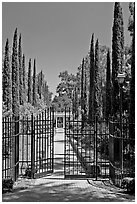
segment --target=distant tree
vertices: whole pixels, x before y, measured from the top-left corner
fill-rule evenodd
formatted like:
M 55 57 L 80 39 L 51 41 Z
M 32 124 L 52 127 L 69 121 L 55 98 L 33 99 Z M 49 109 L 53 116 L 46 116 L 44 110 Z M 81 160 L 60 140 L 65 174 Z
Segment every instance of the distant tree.
M 22 72 L 23 76 L 23 105 L 25 101 L 26 103 L 26 77 L 25 64 L 25 56 L 23 53 L 22 62 L 22 70 L 23 74 Z
M 72 102 L 73 108 L 72 110 L 74 115 L 74 118 L 77 118 L 78 116 L 78 97 L 77 88 L 76 85 L 73 91 L 73 98 Z
M 32 84 L 31 71 L 31 58 L 29 61 L 28 74 L 28 103 L 30 103 L 31 105 L 32 101 Z
M 13 39 L 12 55 L 12 111 L 14 116 L 18 116 L 19 112 L 19 76 L 18 61 L 18 57 L 17 42 L 17 28 L 16 28 Z
M 44 76 L 42 70 L 41 71 L 38 75 L 38 90 L 39 98 L 42 99 L 42 89 L 44 81 Z
M 94 116 L 94 100 L 93 102 L 94 98 L 94 71 L 95 73 L 94 68 L 94 34 L 92 34 L 92 36 L 90 48 L 90 55 L 89 53 L 90 57 L 90 80 L 89 95 L 89 115 L 88 113 L 89 122 L 91 123 L 92 120 Z
M 124 33 L 123 22 L 123 18 L 122 9 L 120 5 L 120 2 L 115 2 L 114 11 L 114 18 L 112 32 L 112 79 L 113 89 L 112 106 L 112 114 L 115 115 L 116 115 L 119 109 L 119 96 L 118 98 L 119 92 L 119 87 L 117 79 L 118 72 L 122 73 L 123 71 L 124 50 Z
M 11 110 L 11 70 L 10 65 L 9 50 L 9 40 L 7 39 L 5 47 L 4 59 L 3 64 L 2 82 L 3 92 L 3 100 L 6 110 L 4 111 L 8 111 Z
M 105 111 L 106 109 L 105 113 L 105 117 L 108 122 L 109 117 L 111 114 L 111 94 L 112 96 L 111 89 L 111 78 L 110 63 L 110 52 L 108 49 L 107 58 L 107 62 L 106 77 L 106 107 Z
M 33 73 L 33 84 L 32 97 L 32 105 L 35 106 L 36 106 L 36 61 L 34 58 L 34 62 Z
M 43 92 L 44 97 L 44 101 L 48 107 L 50 106 L 52 97 L 52 93 L 49 91 L 49 87 L 46 81 L 45 80 L 43 85 L 44 89 L 44 94 Z
M 135 122 L 135 7 L 134 5 L 134 10 L 133 25 L 133 31 L 132 46 L 132 56 L 131 61 L 132 59 L 131 64 L 131 73 L 130 88 L 130 122 L 133 123 Z
M 67 71 L 63 71 L 65 72 L 62 72 L 59 74 L 60 82 L 58 86 L 57 87 L 57 88 L 56 92 L 60 95 L 62 95 L 66 94 L 70 100 L 71 98 L 72 100 L 72 93 L 75 86 L 77 80 L 75 75 L 67 73 L 69 72 Z
M 18 53 L 18 58 L 19 72 L 19 102 L 21 106 L 23 103 L 23 76 L 22 61 L 22 54 L 21 39 L 21 33 L 19 37 Z
M 98 117 L 102 117 L 101 106 L 101 101 L 102 103 L 101 96 L 100 82 L 99 67 L 99 45 L 98 38 L 95 45 L 95 69 L 94 84 L 94 88 L 95 86 L 94 91 L 94 114 L 98 116 Z

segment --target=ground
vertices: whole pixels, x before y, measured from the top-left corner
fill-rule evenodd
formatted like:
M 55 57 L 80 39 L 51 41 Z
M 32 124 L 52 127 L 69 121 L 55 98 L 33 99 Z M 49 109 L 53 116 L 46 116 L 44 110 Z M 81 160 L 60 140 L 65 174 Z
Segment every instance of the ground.
M 134 195 L 130 195 L 125 192 L 124 191 L 113 186 L 108 182 L 93 181 L 91 180 L 88 184 L 87 180 L 65 180 L 61 178 L 59 179 L 52 178 L 52 176 L 47 177 L 38 179 L 21 179 L 17 182 L 17 186 L 15 186 L 13 193 L 7 193 L 3 195 L 3 201 L 6 202 L 69 202 L 117 202 L 131 202 L 135 201 Z
M 3 194 L 3 202 L 117 202 L 135 202 L 135 195 L 129 195 L 125 190 L 114 187 L 109 181 L 101 182 L 103 181 L 85 180 L 68 180 L 64 179 L 63 163 L 64 155 L 64 150 L 63 133 L 57 133 L 56 135 L 54 148 L 55 156 L 55 164 L 54 173 L 46 176 L 44 178 L 34 179 L 19 178 L 17 182 L 14 185 L 14 189 L 12 193 L 7 193 Z

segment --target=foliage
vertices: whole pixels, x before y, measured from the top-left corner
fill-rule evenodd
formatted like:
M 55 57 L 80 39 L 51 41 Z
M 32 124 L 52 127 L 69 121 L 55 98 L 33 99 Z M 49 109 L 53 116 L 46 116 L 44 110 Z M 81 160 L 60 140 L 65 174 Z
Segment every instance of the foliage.
M 32 84 L 31 71 L 31 59 L 29 59 L 29 63 L 28 72 L 28 103 L 30 103 L 31 105 L 32 101 Z
M 114 16 L 112 34 L 112 83 L 113 87 L 112 104 L 112 114 L 115 115 L 116 115 L 119 109 L 119 96 L 118 98 L 119 91 L 119 87 L 117 79 L 118 72 L 122 73 L 123 71 L 123 67 L 124 45 L 124 36 L 123 19 L 122 10 L 121 6 L 119 2 L 115 2 L 114 11 Z
M 54 110 L 63 111 L 67 106 L 67 108 L 72 107 L 73 101 L 72 103 L 73 99 L 73 94 L 74 94 L 73 92 L 76 86 L 77 88 L 77 92 L 79 95 L 79 91 L 80 91 L 78 87 L 79 81 L 78 79 L 79 77 L 78 73 L 76 76 L 72 74 L 70 74 L 66 71 L 59 73 L 60 82 L 61 81 L 57 87 L 56 91 L 58 95 L 58 96 L 56 95 L 53 100 L 52 102 L 52 106 L 56 109 Z
M 89 95 L 89 114 L 88 116 L 90 124 L 94 116 L 94 107 L 93 109 L 94 103 L 94 71 L 95 73 L 94 68 L 94 34 L 92 34 L 92 36 L 90 48 L 90 80 Z
M 129 31 L 131 36 L 133 36 L 134 28 L 134 22 L 135 8 L 135 2 L 130 2 L 129 4 L 130 18 L 129 16 L 128 29 Z
M 134 14 L 134 18 L 133 27 L 133 31 L 132 46 L 132 56 L 131 61 L 132 59 L 131 64 L 131 73 L 130 88 L 130 121 L 131 123 L 135 122 L 135 11 Z
M 33 78 L 31 75 L 31 58 L 29 62 L 28 72 L 26 72 L 25 65 L 25 57 L 24 53 L 22 56 L 21 33 L 19 37 L 19 43 L 17 39 L 18 39 L 17 28 L 16 28 L 13 39 L 12 54 L 11 52 L 8 39 L 7 39 L 5 48 L 5 52 L 3 52 L 2 61 L 2 85 L 3 91 L 2 112 L 3 116 L 11 116 L 12 114 L 16 115 L 21 114 L 28 115 L 33 114 L 31 113 L 37 114 L 43 110 L 45 108 L 51 106 L 52 94 L 49 90 L 49 88 L 42 72 L 36 75 L 36 71 L 34 67 Z M 33 100 L 35 97 L 35 102 L 33 105 Z M 38 87 L 40 91 L 38 93 Z M 37 83 L 40 82 L 40 84 Z M 32 82 L 33 79 L 33 84 Z M 33 96 L 32 94 L 33 91 Z
M 81 76 L 81 108 L 82 122 L 82 129 L 84 126 L 84 57 L 82 63 Z
M 19 37 L 18 53 L 18 59 L 19 73 L 19 104 L 21 104 L 22 106 L 23 102 L 23 76 L 22 61 L 22 54 L 21 39 L 21 33 Z
M 9 43 L 8 38 L 6 42 L 5 49 L 3 67 L 2 79 L 3 95 L 3 101 L 5 106 L 5 110 L 8 111 L 11 109 L 11 70 L 10 66 L 9 51 Z
M 110 52 L 108 49 L 107 58 L 107 63 L 106 78 L 106 107 L 105 116 L 106 120 L 108 120 L 110 115 L 111 115 L 111 78 L 110 63 Z
M 17 27 L 14 34 L 13 42 L 12 53 L 12 109 L 13 115 L 18 115 L 19 111 L 19 76 L 18 61 L 17 43 Z
M 34 62 L 33 73 L 33 84 L 32 97 L 32 102 L 33 106 L 36 106 L 36 61 L 34 58 Z
M 55 111 L 62 112 L 65 110 L 65 106 L 67 108 L 71 108 L 71 99 L 69 98 L 68 97 L 65 93 L 64 95 L 56 96 L 54 98 L 52 102 L 52 107 L 53 107 Z
M 22 70 L 23 74 L 22 72 L 23 78 L 23 103 L 26 102 L 26 77 L 25 64 L 25 56 L 23 53 L 22 64 Z
M 97 115 L 98 117 L 102 117 L 102 97 L 101 93 L 100 84 L 101 80 L 100 82 L 99 66 L 99 45 L 98 38 L 95 45 L 95 69 L 94 74 L 95 72 L 94 79 L 94 107 L 93 105 L 94 109 L 94 115 Z

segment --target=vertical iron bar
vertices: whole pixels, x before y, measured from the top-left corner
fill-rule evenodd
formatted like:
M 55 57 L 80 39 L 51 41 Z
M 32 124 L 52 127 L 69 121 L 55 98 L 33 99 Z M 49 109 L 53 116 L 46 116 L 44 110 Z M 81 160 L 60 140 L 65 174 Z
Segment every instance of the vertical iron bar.
M 96 149 L 95 147 L 96 151 L 96 181 L 97 179 L 97 164 L 98 166 L 97 160 L 97 155 L 98 157 L 97 153 L 98 155 L 97 150 L 97 126 L 98 128 L 97 123 L 97 116 L 95 116 L 95 139 Z
M 54 109 L 52 109 L 52 172 L 54 169 Z
M 26 146 L 26 153 L 27 165 L 28 167 L 28 142 L 29 130 L 28 119 L 28 115 L 27 117 L 27 129 L 26 138 L 27 136 L 26 141 L 27 145 Z
M 38 159 L 38 116 L 37 114 L 36 121 L 37 128 L 36 131 L 36 168 L 40 167 L 39 166 Z M 38 172 L 38 169 L 37 170 Z
M 45 170 L 47 170 L 47 124 L 46 119 L 47 121 L 46 114 L 46 108 L 45 111 L 45 162 L 46 162 L 45 166 Z
M 40 174 L 41 164 L 41 151 L 40 153 L 41 149 L 41 146 L 40 148 L 41 144 L 41 119 L 40 115 L 41 117 L 40 113 L 38 116 L 39 130 L 38 136 L 39 140 L 39 149 L 38 153 L 39 157 L 38 156 L 39 162 L 39 172 Z
M 34 178 L 34 174 L 35 164 L 35 155 L 34 157 L 35 149 L 35 142 L 34 144 L 35 141 L 34 135 L 34 131 L 33 127 L 34 129 L 33 125 L 34 127 L 33 115 L 32 113 L 31 118 L 31 178 Z
M 12 178 L 14 182 L 15 180 L 15 116 L 12 116 Z
M 51 132 L 52 134 L 51 127 L 52 120 L 51 117 L 51 108 L 49 109 L 50 115 L 50 133 L 49 137 L 50 141 L 50 170 L 51 172 L 52 164 L 52 154 L 51 150 L 52 144 L 51 145 L 52 140 L 51 139 L 52 137 Z
M 66 106 L 65 108 L 65 136 L 64 140 L 65 138 L 64 145 L 64 177 L 66 174 Z
M 44 160 L 43 162 L 44 154 L 43 141 L 43 126 L 44 128 L 43 122 L 44 124 L 43 115 L 43 111 L 42 114 L 42 128 L 41 126 L 42 132 L 42 171 L 43 173 L 43 168 L 44 164 L 43 166 Z

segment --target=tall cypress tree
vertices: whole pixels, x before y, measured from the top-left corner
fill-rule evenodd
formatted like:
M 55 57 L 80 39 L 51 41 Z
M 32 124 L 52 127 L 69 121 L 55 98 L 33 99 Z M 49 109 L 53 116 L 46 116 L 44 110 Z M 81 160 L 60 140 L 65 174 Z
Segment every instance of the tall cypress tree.
M 18 57 L 19 71 L 19 102 L 21 106 L 23 103 L 23 76 L 22 61 L 22 54 L 21 39 L 21 35 L 20 33 L 19 40 L 18 53 Z
M 32 101 L 32 85 L 31 72 L 31 58 L 29 61 L 28 74 L 28 103 L 30 103 L 31 105 Z
M 115 115 L 119 109 L 119 102 L 118 98 L 119 92 L 119 87 L 117 79 L 118 72 L 121 73 L 122 73 L 123 69 L 123 64 L 124 58 L 123 60 L 124 54 L 124 35 L 123 20 L 122 9 L 119 2 L 116 2 L 114 8 L 114 18 L 112 32 L 112 79 L 113 89 L 112 106 L 112 114 Z
M 82 130 L 84 127 L 84 57 L 82 63 L 81 76 L 81 110 L 82 124 Z
M 11 70 L 10 66 L 9 53 L 9 40 L 7 39 L 5 47 L 5 52 L 3 66 L 2 80 L 3 92 L 3 101 L 6 108 L 6 112 L 7 111 L 11 109 Z
M 94 84 L 94 115 L 96 115 L 100 117 L 101 117 L 102 113 L 101 112 L 101 96 L 100 83 L 99 68 L 99 45 L 98 38 L 95 45 L 95 69 Z
M 85 74 L 84 79 L 85 77 L 84 84 L 84 121 L 88 120 L 87 119 L 87 80 L 86 67 L 85 68 Z
M 135 121 L 135 6 L 134 4 L 134 9 L 133 24 L 133 30 L 132 45 L 132 56 L 131 61 L 132 59 L 131 64 L 131 74 L 130 89 L 130 113 L 129 111 L 130 116 L 129 114 L 130 123 L 134 123 Z M 132 135 L 130 134 L 132 137 L 133 135 L 132 133 Z
M 107 58 L 107 63 L 106 78 L 106 102 L 105 117 L 108 122 L 109 117 L 111 114 L 111 79 L 110 64 L 110 53 L 108 49 Z
M 81 76 L 81 109 L 83 112 L 84 108 L 84 57 L 82 63 Z
M 42 90 L 44 82 L 44 78 L 43 75 L 42 70 L 41 71 L 38 75 L 38 93 L 41 100 L 42 98 Z
M 12 55 L 12 111 L 14 116 L 18 116 L 19 112 L 19 76 L 18 61 L 18 57 L 17 42 L 17 28 L 16 28 L 13 39 Z
M 33 73 L 33 103 L 32 101 L 33 106 L 36 106 L 36 61 L 34 58 L 34 62 Z
M 25 64 L 25 56 L 23 53 L 22 61 L 22 65 L 23 79 L 23 105 L 25 101 L 26 103 L 26 77 Z
M 94 115 L 94 106 L 93 108 L 94 102 L 93 103 L 94 95 L 94 34 L 92 34 L 92 36 L 90 48 L 90 80 L 89 95 L 89 111 L 88 116 L 90 124 L 92 120 Z

